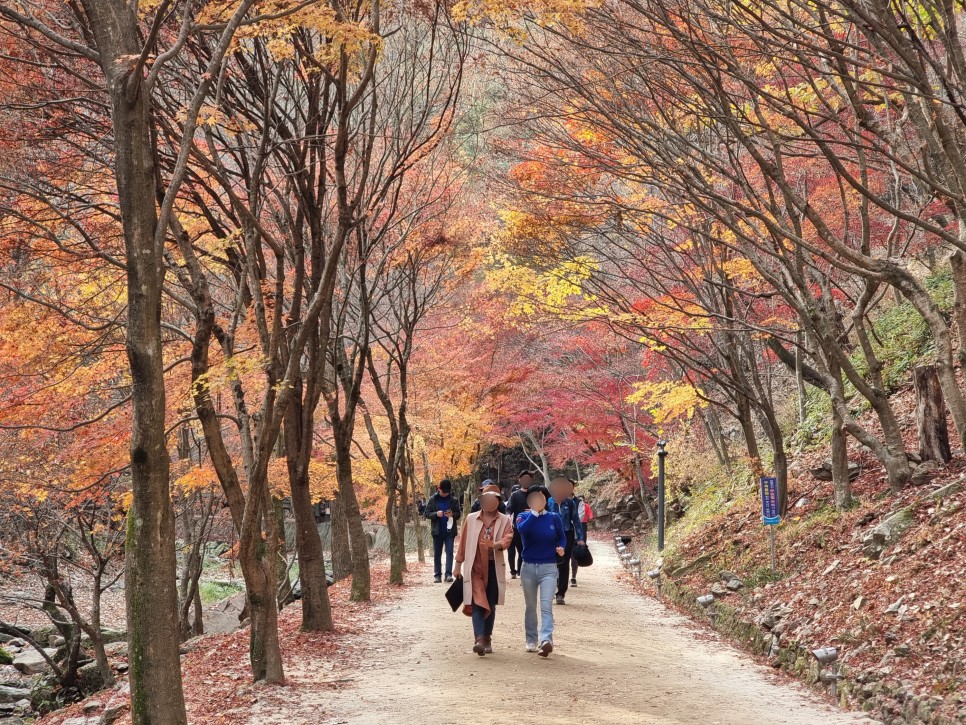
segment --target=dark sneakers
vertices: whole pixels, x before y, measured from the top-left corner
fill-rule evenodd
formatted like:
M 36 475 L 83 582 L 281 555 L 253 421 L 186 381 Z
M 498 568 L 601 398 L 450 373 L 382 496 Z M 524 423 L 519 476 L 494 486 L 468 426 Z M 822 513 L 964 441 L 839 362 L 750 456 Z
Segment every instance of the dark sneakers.
M 571 580 L 570 584 L 575 587 L 577 586 L 577 582 L 576 578 L 571 578 Z
M 555 602 L 558 605 L 565 605 L 565 600 L 563 596 L 557 594 Z
M 445 580 L 448 584 L 449 583 L 454 581 L 454 578 L 451 576 L 446 576 Z
M 435 575 L 434 578 L 434 583 L 440 583 L 442 582 L 442 578 L 441 575 Z
M 546 658 L 553 650 L 553 645 L 551 641 L 545 641 L 540 644 L 537 652 L 538 656 Z

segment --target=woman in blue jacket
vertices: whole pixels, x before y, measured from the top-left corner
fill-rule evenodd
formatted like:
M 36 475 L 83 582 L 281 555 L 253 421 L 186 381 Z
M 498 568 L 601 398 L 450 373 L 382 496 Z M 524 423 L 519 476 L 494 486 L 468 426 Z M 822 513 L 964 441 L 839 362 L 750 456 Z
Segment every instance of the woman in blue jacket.
M 563 522 L 559 515 L 548 511 L 549 491 L 542 485 L 533 485 L 528 489 L 527 496 L 528 509 L 517 518 L 517 527 L 523 546 L 521 571 L 520 575 L 526 606 L 525 618 L 526 648 L 527 652 L 537 652 L 542 657 L 547 657 L 553 650 L 553 599 L 558 577 L 557 561 L 565 552 L 566 538 Z M 538 628 L 537 608 L 538 596 L 540 608 L 539 633 Z

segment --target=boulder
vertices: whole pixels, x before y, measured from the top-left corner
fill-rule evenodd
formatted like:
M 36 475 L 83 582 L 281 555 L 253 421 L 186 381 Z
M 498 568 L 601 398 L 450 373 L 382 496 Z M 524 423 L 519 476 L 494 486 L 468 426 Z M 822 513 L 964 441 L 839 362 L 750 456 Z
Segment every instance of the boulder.
M 810 469 L 811 475 L 818 480 L 829 481 L 833 481 L 832 467 L 832 463 L 831 459 L 826 459 L 820 466 Z M 848 462 L 849 480 L 854 480 L 860 476 L 862 472 L 862 466 L 855 462 Z
M 206 634 L 223 634 L 235 631 L 240 628 L 240 616 L 245 608 L 246 596 L 243 591 L 219 602 L 205 611 L 204 622 L 204 630 Z
M 771 630 L 778 626 L 780 622 L 792 612 L 791 607 L 781 604 L 776 603 L 769 606 L 757 617 L 757 624 L 767 630 Z
M 128 643 L 123 641 L 121 642 L 116 642 L 108 644 L 104 647 L 106 655 L 110 658 L 126 658 L 128 655 Z
M 78 672 L 81 677 L 84 692 L 90 694 L 98 691 L 104 688 L 105 684 L 104 679 L 96 663 L 91 662 L 79 668 Z
M 32 647 L 20 653 L 14 658 L 13 665 L 17 670 L 23 674 L 30 675 L 40 674 L 48 671 L 49 666 L 43 656 Z M 56 649 L 44 649 L 44 651 L 52 660 L 56 653 Z
M 739 579 L 735 577 L 726 582 L 726 587 L 731 591 L 737 592 L 743 586 L 743 582 Z
M 28 689 L 4 685 L 0 685 L 0 703 L 15 703 L 30 696 L 30 690 Z
M 126 707 L 119 705 L 106 708 L 103 712 L 98 722 L 98 725 L 110 725 L 119 719 L 120 719 L 124 712 L 125 708 Z
M 878 559 L 884 550 L 897 542 L 900 538 L 913 524 L 913 515 L 910 509 L 902 509 L 881 522 L 868 533 L 863 539 L 863 552 L 869 559 Z
M 4 648 L 0 646 L 0 665 L 12 665 L 14 657 Z

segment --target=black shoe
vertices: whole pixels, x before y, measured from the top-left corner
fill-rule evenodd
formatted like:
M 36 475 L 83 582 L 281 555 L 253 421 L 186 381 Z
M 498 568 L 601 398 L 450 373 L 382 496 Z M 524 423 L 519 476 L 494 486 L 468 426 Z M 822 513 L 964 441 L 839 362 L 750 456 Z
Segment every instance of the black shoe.
M 570 583 L 572 587 L 573 586 L 577 586 L 577 582 L 576 578 L 572 578 Z
M 556 599 L 556 604 L 561 605 L 565 605 L 565 600 L 563 596 L 557 594 Z
M 446 576 L 445 580 L 448 584 L 449 583 L 454 581 L 454 578 L 450 575 L 451 576 Z
M 511 579 L 516 579 L 517 577 L 517 573 L 515 572 L 511 572 Z
M 552 642 L 548 641 L 543 641 L 540 645 L 537 652 L 538 656 L 546 658 L 553 650 L 553 646 Z
M 442 582 L 442 578 L 441 575 L 435 575 L 434 578 L 434 583 L 440 583 Z

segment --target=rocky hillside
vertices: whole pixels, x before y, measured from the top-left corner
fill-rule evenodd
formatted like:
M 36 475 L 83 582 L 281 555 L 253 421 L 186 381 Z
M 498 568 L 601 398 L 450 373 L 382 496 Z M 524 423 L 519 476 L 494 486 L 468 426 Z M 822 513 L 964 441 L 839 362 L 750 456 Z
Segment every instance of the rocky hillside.
M 814 478 L 807 470 L 822 467 L 822 451 L 817 449 L 796 459 L 799 475 L 791 490 L 789 515 L 776 529 L 776 570 L 771 571 L 768 532 L 762 524 L 757 488 L 746 474 L 694 486 L 693 494 L 674 503 L 682 517 L 668 527 L 668 546 L 660 556 L 637 497 L 600 497 L 598 529 L 633 533 L 628 559 L 642 562 L 631 569 L 639 578 L 642 592 L 657 597 L 658 589 L 645 572 L 660 568 L 660 596 L 735 639 L 752 652 L 837 696 L 845 707 L 865 709 L 885 723 L 966 723 L 966 460 L 962 457 L 897 495 L 889 494 L 871 457 L 857 449 L 849 452 L 859 474 L 853 483 L 858 506 L 840 513 L 831 506 L 831 484 Z M 835 647 L 836 660 L 820 670 L 812 650 Z M 703 607 L 696 598 L 711 594 L 713 602 Z

